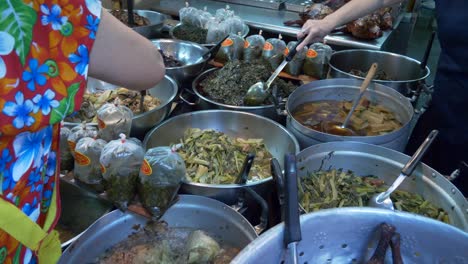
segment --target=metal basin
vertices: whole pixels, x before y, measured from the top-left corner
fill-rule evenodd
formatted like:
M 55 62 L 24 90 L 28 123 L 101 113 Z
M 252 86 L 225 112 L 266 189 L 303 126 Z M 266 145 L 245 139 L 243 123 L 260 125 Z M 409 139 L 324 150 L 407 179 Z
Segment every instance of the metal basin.
M 353 69 L 360 70 L 366 72 L 372 63 L 377 62 L 379 66 L 379 70 L 385 71 L 394 81 L 374 80 L 374 82 L 393 88 L 405 96 L 409 97 L 426 78 L 430 75 L 430 71 L 428 67 L 423 72 L 420 68 L 420 62 L 409 57 L 398 54 L 388 52 L 371 50 L 344 50 L 332 54 L 329 63 L 330 67 L 329 78 L 352 78 L 364 80 L 364 78 L 348 73 Z
M 182 25 L 182 23 L 178 23 L 178 24 L 171 28 L 169 32 L 170 36 L 174 39 L 179 39 L 174 36 L 174 31 Z M 242 37 L 245 38 L 249 33 L 249 27 L 248 25 L 244 23 L 244 27 L 242 33 Z M 216 43 L 202 43 L 201 45 L 206 47 L 209 48 L 213 47 Z
M 60 179 L 60 189 L 61 209 L 62 207 L 60 218 L 58 223 L 58 227 L 76 235 L 73 238 L 66 241 L 62 241 L 62 248 L 65 248 L 78 238 L 86 229 L 102 216 L 109 212 L 114 208 L 111 202 L 97 197 L 96 195 L 92 195 L 75 185 L 66 180 Z
M 244 217 L 229 207 L 217 201 L 205 197 L 188 195 L 180 195 L 178 201 L 171 207 L 167 211 L 162 218 L 171 227 L 181 227 L 205 230 L 212 234 L 221 241 L 225 242 L 234 247 L 243 248 L 257 237 L 254 229 Z M 71 264 L 94 263 L 96 258 L 102 255 L 105 251 L 121 241 L 125 240 L 130 235 L 136 232 L 135 227 L 143 228 L 149 220 L 144 217 L 128 212 L 124 213 L 119 210 L 115 210 L 101 218 L 85 231 L 85 233 L 67 248 L 58 263 Z
M 367 90 L 364 96 L 372 102 L 377 103 L 386 107 L 395 113 L 397 118 L 404 126 L 400 129 L 384 135 L 374 136 L 341 136 L 329 134 L 317 131 L 304 126 L 292 117 L 292 113 L 299 105 L 307 102 L 327 100 L 350 101 L 354 100 L 359 92 L 359 88 L 362 82 L 360 80 L 346 79 L 328 79 L 309 83 L 298 88 L 290 95 L 286 105 L 286 109 L 288 113 L 287 124 L 288 130 L 296 136 L 302 148 L 321 143 L 336 141 L 356 141 L 383 146 L 392 149 L 403 152 L 410 136 L 411 130 L 410 122 L 414 114 L 414 110 L 409 100 L 401 94 L 391 88 L 378 84 L 371 84 Z
M 208 98 L 204 92 L 200 84 L 203 80 L 216 71 L 220 69 L 214 68 L 206 71 L 196 77 L 192 84 L 192 89 L 194 93 L 199 97 L 199 101 L 194 103 L 202 110 L 213 109 L 231 110 L 251 113 L 263 116 L 271 119 L 277 121 L 278 121 L 283 117 L 278 114 L 274 105 L 254 106 L 239 106 L 229 105 L 217 102 Z
M 143 36 L 149 39 L 159 36 L 165 20 L 170 18 L 170 16 L 153 11 L 147 10 L 134 10 L 134 12 L 141 16 L 146 18 L 150 21 L 150 25 L 144 26 L 134 27 L 133 30 L 134 30 Z
M 299 263 L 366 263 L 372 256 L 379 238 L 377 226 L 384 222 L 396 227 L 397 232 L 401 234 L 401 253 L 404 263 L 468 263 L 468 234 L 456 228 L 438 221 L 408 213 L 398 212 L 390 212 L 384 209 L 368 208 L 340 208 L 319 211 L 301 216 L 300 220 L 302 232 L 302 239 L 297 246 L 298 257 Z M 279 224 L 266 232 L 241 251 L 231 263 L 236 264 L 279 263 L 285 254 L 284 237 L 284 224 Z M 390 250 L 388 249 L 384 263 L 393 263 Z
M 150 111 L 135 115 L 132 120 L 132 126 L 130 136 L 138 138 L 142 140 L 149 130 L 161 122 L 168 116 L 171 110 L 172 104 L 178 92 L 178 87 L 175 81 L 170 77 L 166 75 L 163 80 L 154 87 L 147 90 L 148 94 L 157 98 L 161 101 L 161 105 Z M 100 81 L 96 81 L 100 84 L 101 88 L 110 89 L 114 89 L 118 86 Z M 65 122 L 64 125 L 68 127 L 73 127 L 81 123 L 77 123 Z M 97 127 L 97 123 L 89 123 L 93 125 Z
M 159 49 L 163 50 L 166 55 L 172 56 L 183 63 L 183 66 L 179 67 L 166 67 L 166 74 L 172 77 L 177 82 L 179 86 L 190 83 L 193 79 L 203 71 L 207 63 L 209 56 L 202 58 L 203 54 L 209 51 L 207 48 L 195 43 L 181 40 L 163 39 L 158 39 L 156 40 L 152 40 L 153 44 Z
M 297 156 L 298 177 L 305 177 L 310 173 L 318 170 L 339 169 L 351 170 L 358 175 L 364 176 L 371 175 L 376 176 L 390 184 L 394 181 L 410 157 L 399 152 L 386 148 L 378 146 L 356 142 L 330 142 L 310 147 L 300 152 Z M 433 169 L 426 165 L 421 163 L 410 177 L 404 181 L 399 189 L 418 194 L 426 200 L 443 209 L 449 214 L 451 224 L 463 230 L 468 231 L 468 202 L 460 191 L 449 181 L 442 175 Z
M 143 143 L 146 149 L 178 143 L 183 136 L 185 131 L 190 128 L 213 129 L 223 132 L 229 136 L 235 137 L 252 138 L 263 138 L 267 148 L 273 156 L 279 160 L 282 165 L 285 153 L 298 153 L 299 146 L 294 136 L 278 123 L 263 117 L 249 113 L 223 110 L 207 110 L 183 114 L 167 120 L 147 134 Z M 245 185 L 231 184 L 206 184 L 186 182 L 181 187 L 181 193 L 201 195 L 216 199 L 230 205 L 236 204 L 240 189 Z M 270 177 L 259 181 L 246 184 L 259 194 L 265 197 L 267 193 L 271 192 L 272 178 Z

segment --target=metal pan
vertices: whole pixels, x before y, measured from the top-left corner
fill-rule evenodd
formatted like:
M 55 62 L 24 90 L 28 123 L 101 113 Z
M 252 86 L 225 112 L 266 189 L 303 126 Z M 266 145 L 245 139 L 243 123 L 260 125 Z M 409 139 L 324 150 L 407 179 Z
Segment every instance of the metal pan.
M 223 203 L 205 197 L 188 195 L 180 195 L 178 200 L 164 215 L 161 219 L 167 222 L 170 227 L 182 227 L 200 229 L 207 231 L 212 234 L 220 241 L 225 242 L 234 247 L 243 248 L 257 237 L 255 230 L 244 217 Z M 142 216 L 132 213 L 115 210 L 99 219 L 91 226 L 75 241 L 66 249 L 58 263 L 69 264 L 76 264 L 91 263 L 108 249 L 119 242 L 124 240 L 130 235 L 146 225 L 148 219 Z

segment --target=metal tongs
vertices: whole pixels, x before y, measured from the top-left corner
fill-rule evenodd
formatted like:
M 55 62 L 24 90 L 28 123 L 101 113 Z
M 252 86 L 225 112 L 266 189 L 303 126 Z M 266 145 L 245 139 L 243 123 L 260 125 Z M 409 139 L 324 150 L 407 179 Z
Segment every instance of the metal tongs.
M 279 262 L 298 264 L 297 243 L 302 240 L 300 224 L 300 215 L 298 198 L 298 194 L 296 158 L 294 154 L 287 154 L 285 157 L 285 161 L 284 165 L 285 171 L 284 177 L 279 169 L 279 165 L 277 159 L 272 159 L 272 164 L 273 176 L 277 182 L 282 182 L 277 185 L 280 190 L 281 183 L 284 182 L 284 197 L 283 195 L 283 191 L 279 191 L 280 204 L 282 204 L 282 215 L 284 215 L 284 223 L 285 227 L 284 232 L 284 243 L 286 250 Z

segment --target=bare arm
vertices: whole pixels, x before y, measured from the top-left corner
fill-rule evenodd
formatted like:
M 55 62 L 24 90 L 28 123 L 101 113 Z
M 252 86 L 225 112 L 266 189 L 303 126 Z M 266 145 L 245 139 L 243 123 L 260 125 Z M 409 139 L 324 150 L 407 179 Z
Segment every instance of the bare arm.
M 321 41 L 330 31 L 339 26 L 371 13 L 380 8 L 401 2 L 403 0 L 352 0 L 331 14 L 327 16 L 322 20 L 308 20 L 304 25 L 300 33 L 298 33 L 298 38 L 301 38 L 307 35 L 305 41 L 298 46 L 297 50 L 301 50 L 306 45 L 313 42 Z
M 150 88 L 155 85 L 164 78 L 165 72 L 165 68 L 163 60 L 156 47 L 147 39 L 137 33 L 122 23 L 105 10 L 102 10 L 101 20 L 93 47 L 90 56 L 89 71 L 89 75 L 98 79 L 131 89 L 136 90 L 142 90 Z

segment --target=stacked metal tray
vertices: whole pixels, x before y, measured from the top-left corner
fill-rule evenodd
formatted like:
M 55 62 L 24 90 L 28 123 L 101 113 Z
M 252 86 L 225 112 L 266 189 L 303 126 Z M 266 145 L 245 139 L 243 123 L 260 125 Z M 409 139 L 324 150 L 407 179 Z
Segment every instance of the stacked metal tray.
M 306 6 L 313 4 L 315 2 L 312 0 L 286 0 L 285 4 L 285 8 L 287 11 L 298 12 L 303 12 Z
M 264 8 L 279 10 L 281 8 L 282 8 L 286 0 L 218 0 L 221 2 L 226 2 L 230 3 L 237 4 L 252 6 Z

